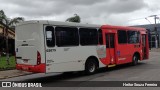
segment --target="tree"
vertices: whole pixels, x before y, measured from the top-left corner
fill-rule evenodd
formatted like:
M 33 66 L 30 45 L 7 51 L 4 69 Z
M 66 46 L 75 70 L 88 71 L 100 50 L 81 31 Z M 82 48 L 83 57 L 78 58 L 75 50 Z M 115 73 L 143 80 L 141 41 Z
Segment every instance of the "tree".
M 12 19 L 7 17 L 2 9 L 1 11 L 0 9 L 0 20 L 4 25 L 5 23 L 5 26 L 11 29 L 14 29 L 15 25 L 20 22 L 25 20 L 24 19 L 23 17 L 18 17 L 12 18 Z
M 24 19 L 23 17 L 18 17 L 12 18 L 12 19 L 7 17 L 3 10 L 0 10 L 0 21 L 2 25 L 3 23 L 5 34 L 6 32 L 6 41 L 5 39 L 6 45 L 6 52 L 7 56 L 6 54 L 7 59 L 6 57 L 7 63 L 9 66 L 9 55 L 8 42 L 8 29 L 10 29 L 14 30 L 15 29 L 15 25 L 20 22 L 25 20 Z
M 79 23 L 81 22 L 81 19 L 79 15 L 75 14 L 74 15 L 74 16 L 67 19 L 66 21 L 70 22 L 74 22 Z

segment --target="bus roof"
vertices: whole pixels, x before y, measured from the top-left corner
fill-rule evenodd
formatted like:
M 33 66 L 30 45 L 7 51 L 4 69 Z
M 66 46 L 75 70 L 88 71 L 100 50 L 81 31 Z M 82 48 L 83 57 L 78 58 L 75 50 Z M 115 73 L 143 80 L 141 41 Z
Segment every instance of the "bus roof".
M 49 25 L 62 26 L 72 26 L 75 27 L 73 26 L 78 27 L 84 27 L 95 28 L 99 28 L 102 26 L 100 25 L 88 24 L 84 24 L 69 22 L 65 22 L 55 21 L 41 20 L 32 20 L 30 21 L 26 21 L 22 22 L 18 25 L 16 26 L 19 26 L 29 24 L 44 24 Z
M 105 29 L 118 29 L 127 30 L 125 29 L 130 30 L 147 30 L 145 28 L 135 27 L 123 26 L 118 26 L 106 25 L 102 25 L 102 27 L 100 28 Z
M 26 21 L 22 22 L 17 25 L 18 26 L 29 24 L 39 24 L 50 25 L 61 26 L 65 26 L 78 27 L 82 27 L 95 28 L 110 29 L 121 29 L 124 30 L 122 29 L 133 30 L 147 30 L 145 28 L 135 27 L 123 26 L 119 26 L 107 25 L 103 25 L 89 24 L 83 24 L 79 23 L 67 22 L 56 21 L 42 20 L 29 20 L 31 21 Z

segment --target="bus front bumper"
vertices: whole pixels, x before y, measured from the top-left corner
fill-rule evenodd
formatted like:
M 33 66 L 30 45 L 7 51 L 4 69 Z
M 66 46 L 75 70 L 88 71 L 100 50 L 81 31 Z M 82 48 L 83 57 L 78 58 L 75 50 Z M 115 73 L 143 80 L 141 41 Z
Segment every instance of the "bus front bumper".
M 16 69 L 19 70 L 30 72 L 41 73 L 45 73 L 46 69 L 46 65 L 45 64 L 35 65 L 28 65 L 20 64 L 16 64 Z

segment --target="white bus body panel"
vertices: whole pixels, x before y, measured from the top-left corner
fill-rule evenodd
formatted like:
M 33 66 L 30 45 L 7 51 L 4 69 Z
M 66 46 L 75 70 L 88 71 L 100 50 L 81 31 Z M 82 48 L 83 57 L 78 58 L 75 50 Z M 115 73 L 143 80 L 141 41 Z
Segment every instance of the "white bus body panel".
M 97 46 L 78 46 L 76 47 L 61 47 L 55 48 L 57 47 L 53 48 L 56 50 L 53 52 L 46 52 L 46 72 L 59 72 L 76 71 L 81 71 L 85 69 L 85 63 L 88 57 L 89 58 L 91 56 L 99 57 L 97 56 L 97 52 L 96 50 Z M 100 67 L 101 67 L 105 66 L 100 62 L 102 61 L 99 61 Z
M 38 51 L 41 55 L 41 59 L 42 57 L 41 63 L 45 63 L 45 59 L 43 53 L 44 55 L 44 40 L 43 42 L 44 38 L 42 37 L 43 35 L 43 25 L 41 28 L 41 25 L 36 23 L 31 23 L 29 24 L 23 24 L 16 27 L 16 29 L 15 34 L 16 32 L 15 41 L 15 49 L 16 55 L 17 64 L 30 65 L 37 65 L 37 53 Z

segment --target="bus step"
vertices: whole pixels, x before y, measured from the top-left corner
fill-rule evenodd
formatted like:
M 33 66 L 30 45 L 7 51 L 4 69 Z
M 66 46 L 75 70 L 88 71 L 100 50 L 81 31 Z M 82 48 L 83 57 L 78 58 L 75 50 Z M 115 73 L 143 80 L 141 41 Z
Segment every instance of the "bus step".
M 111 65 L 108 65 L 108 68 L 115 67 L 117 65 L 115 64 Z

